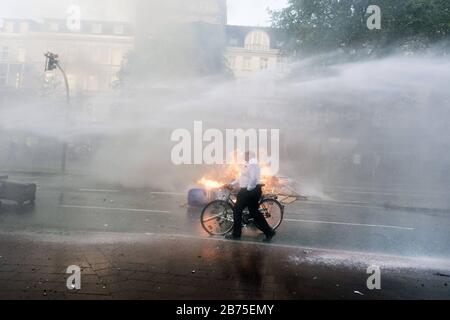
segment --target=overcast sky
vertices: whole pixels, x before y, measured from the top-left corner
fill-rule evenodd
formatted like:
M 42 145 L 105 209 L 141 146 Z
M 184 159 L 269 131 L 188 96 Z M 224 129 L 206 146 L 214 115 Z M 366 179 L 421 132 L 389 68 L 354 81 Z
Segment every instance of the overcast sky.
M 282 8 L 287 5 L 287 0 L 228 0 L 228 24 L 244 25 L 261 26 L 269 25 L 270 23 L 269 14 L 268 16 L 267 9 L 269 8 L 273 10 Z
M 59 16 L 60 14 L 65 15 L 65 11 L 68 5 L 77 3 L 86 2 L 86 0 L 0 0 L 0 17 L 29 18 L 38 18 Z M 287 5 L 287 0 L 228 0 L 228 24 L 261 26 L 270 25 L 270 20 L 266 9 L 279 9 Z M 89 19 L 102 19 L 107 16 L 114 20 L 119 20 L 121 14 L 131 14 L 126 11 L 131 9 L 126 8 L 127 1 L 120 2 L 122 7 L 114 10 L 105 5 L 109 0 L 91 0 L 89 5 L 90 9 L 87 15 Z

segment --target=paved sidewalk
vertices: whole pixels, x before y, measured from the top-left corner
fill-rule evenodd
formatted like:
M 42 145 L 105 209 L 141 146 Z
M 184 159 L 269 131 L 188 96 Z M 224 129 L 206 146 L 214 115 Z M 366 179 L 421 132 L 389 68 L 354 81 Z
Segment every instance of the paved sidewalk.
M 242 242 L 231 242 L 214 239 L 176 236 L 111 234 L 71 234 L 63 235 L 41 234 L 0 234 L 0 299 L 402 299 L 450 299 L 449 274 L 450 267 L 447 261 L 427 259 L 423 260 L 361 254 Z M 382 290 L 372 292 L 366 288 L 367 267 L 374 263 L 382 268 Z M 69 291 L 66 286 L 66 268 L 71 265 L 79 265 L 82 269 L 82 289 L 78 291 Z

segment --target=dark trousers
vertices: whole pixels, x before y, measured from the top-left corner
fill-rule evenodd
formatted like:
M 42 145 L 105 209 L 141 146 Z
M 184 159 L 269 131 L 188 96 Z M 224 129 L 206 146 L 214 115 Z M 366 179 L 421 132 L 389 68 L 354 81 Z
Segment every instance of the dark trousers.
M 256 225 L 266 236 L 270 236 L 273 233 L 273 229 L 269 225 L 263 215 L 259 210 L 259 202 L 262 196 L 262 192 L 261 187 L 257 187 L 255 190 L 249 191 L 245 189 L 241 189 L 237 196 L 237 201 L 234 210 L 234 218 L 233 237 L 241 238 L 242 232 L 242 220 L 243 210 L 248 207 L 250 215 L 253 218 Z

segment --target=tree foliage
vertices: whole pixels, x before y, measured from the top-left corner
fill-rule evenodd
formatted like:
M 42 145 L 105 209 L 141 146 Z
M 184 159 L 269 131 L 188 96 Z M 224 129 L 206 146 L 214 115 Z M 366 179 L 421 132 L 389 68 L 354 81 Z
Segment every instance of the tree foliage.
M 285 37 L 285 49 L 290 53 L 310 54 L 320 52 L 328 52 L 339 49 L 353 51 L 360 49 L 367 49 L 371 53 L 386 53 L 400 48 L 413 51 L 419 48 L 424 48 L 441 41 L 447 41 L 450 34 L 450 1 L 446 0 L 310 0 L 289 0 L 288 6 L 283 10 L 272 12 L 273 26 L 283 32 Z M 377 5 L 381 8 L 382 16 L 381 30 L 369 30 L 366 23 L 369 16 L 367 9 L 369 5 Z

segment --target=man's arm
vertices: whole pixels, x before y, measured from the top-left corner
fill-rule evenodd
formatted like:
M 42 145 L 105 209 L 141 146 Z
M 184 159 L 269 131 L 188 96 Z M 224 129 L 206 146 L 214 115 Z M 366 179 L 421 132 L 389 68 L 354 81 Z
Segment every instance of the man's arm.
M 235 180 L 233 181 L 228 185 L 234 188 L 236 188 L 239 184 L 239 180 Z

